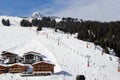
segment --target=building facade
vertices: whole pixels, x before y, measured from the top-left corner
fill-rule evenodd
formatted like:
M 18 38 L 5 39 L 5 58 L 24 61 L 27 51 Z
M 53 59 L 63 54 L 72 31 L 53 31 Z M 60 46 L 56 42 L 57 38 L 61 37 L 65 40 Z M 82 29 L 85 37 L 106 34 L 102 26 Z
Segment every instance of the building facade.
M 9 72 L 8 71 L 8 67 L 4 65 L 1 64 L 0 67 L 0 74 L 5 73 Z
M 49 74 L 53 74 L 54 72 L 54 64 L 53 64 L 43 61 L 40 62 L 32 64 L 33 68 L 33 74 L 44 74 L 48 75 Z
M 21 64 L 11 64 L 13 65 L 9 66 L 9 73 L 22 73 L 26 71 L 27 71 L 27 67 L 25 65 Z

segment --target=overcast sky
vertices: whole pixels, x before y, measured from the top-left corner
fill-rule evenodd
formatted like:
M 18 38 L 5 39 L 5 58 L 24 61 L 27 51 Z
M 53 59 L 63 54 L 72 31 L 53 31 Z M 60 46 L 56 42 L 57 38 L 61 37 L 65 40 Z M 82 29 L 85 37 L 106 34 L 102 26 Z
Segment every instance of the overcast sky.
M 29 16 L 34 12 L 40 12 L 44 15 L 50 15 L 64 17 L 69 17 L 67 16 L 83 19 L 88 20 L 92 20 L 107 21 L 120 20 L 120 0 L 0 0 L 0 15 L 4 15 L 21 16 Z

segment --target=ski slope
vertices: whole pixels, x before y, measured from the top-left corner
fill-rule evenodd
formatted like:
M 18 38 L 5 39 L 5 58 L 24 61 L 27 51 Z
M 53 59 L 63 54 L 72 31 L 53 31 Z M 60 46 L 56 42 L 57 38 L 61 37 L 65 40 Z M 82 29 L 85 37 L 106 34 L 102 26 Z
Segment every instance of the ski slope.
M 4 74 L 0 75 L 0 79 L 3 80 L 9 80 L 7 79 L 16 80 L 60 80 L 75 80 L 76 76 L 79 75 L 85 75 L 86 79 L 87 80 L 120 80 L 120 73 L 118 72 L 117 71 L 118 66 L 117 57 L 106 54 L 104 53 L 102 56 L 102 49 L 98 46 L 95 50 L 95 46 L 93 43 L 89 43 L 88 49 L 86 46 L 87 42 L 76 39 L 76 35 L 78 34 L 73 35 L 65 34 L 64 33 L 60 31 L 56 32 L 53 31 L 55 30 L 48 28 L 43 28 L 43 30 L 38 33 L 34 30 L 36 29 L 35 27 L 29 28 L 24 28 L 18 25 L 21 19 L 22 18 L 13 17 L 1 16 L 0 19 L 1 22 L 2 17 L 3 18 L 10 19 L 10 22 L 13 24 L 9 27 L 4 26 L 0 23 L 0 52 L 5 50 L 13 52 L 18 54 L 22 56 L 23 53 L 28 51 L 31 50 L 38 51 L 48 57 L 48 61 L 49 60 L 57 65 L 56 72 L 54 75 L 50 76 L 23 77 L 19 76 L 22 74 Z M 88 54 L 90 57 L 90 67 L 87 66 L 88 57 L 87 59 Z

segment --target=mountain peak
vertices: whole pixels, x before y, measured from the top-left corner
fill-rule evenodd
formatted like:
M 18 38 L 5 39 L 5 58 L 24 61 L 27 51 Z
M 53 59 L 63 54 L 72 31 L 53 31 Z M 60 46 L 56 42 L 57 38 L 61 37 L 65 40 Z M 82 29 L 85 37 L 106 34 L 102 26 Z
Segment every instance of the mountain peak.
M 34 18 L 43 18 L 45 16 L 43 15 L 39 12 L 34 12 L 31 17 Z

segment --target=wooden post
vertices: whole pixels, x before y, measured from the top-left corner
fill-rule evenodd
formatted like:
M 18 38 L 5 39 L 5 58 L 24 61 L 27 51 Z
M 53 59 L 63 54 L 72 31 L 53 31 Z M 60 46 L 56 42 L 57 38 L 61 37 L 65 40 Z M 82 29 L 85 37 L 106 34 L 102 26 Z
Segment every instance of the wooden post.
M 88 58 L 88 62 L 87 66 L 89 67 L 90 65 L 89 64 L 89 60 Z
M 120 57 L 118 60 L 118 72 L 120 72 Z
M 105 51 L 104 52 L 104 48 L 102 51 L 102 55 L 103 55 Z
M 89 45 L 87 41 L 86 48 L 88 48 L 88 44 Z
M 59 43 L 60 39 L 58 39 L 58 45 L 61 44 Z
M 90 60 L 90 56 L 88 54 L 87 56 L 88 60 L 87 63 L 87 67 L 90 67 L 89 60 Z

